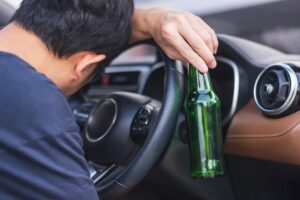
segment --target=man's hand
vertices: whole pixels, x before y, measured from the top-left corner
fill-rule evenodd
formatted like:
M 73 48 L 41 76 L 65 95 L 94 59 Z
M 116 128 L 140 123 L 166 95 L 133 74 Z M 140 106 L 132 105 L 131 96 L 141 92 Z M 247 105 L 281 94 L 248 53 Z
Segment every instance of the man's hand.
M 217 51 L 218 45 L 218 41 L 215 32 L 200 18 L 188 12 L 171 11 L 160 8 L 155 8 L 148 10 L 136 9 L 133 18 L 133 30 L 131 42 L 133 42 L 153 37 L 154 39 L 170 58 L 193 64 L 199 71 L 204 73 L 208 71 L 208 68 L 215 68 L 217 64 L 214 55 Z

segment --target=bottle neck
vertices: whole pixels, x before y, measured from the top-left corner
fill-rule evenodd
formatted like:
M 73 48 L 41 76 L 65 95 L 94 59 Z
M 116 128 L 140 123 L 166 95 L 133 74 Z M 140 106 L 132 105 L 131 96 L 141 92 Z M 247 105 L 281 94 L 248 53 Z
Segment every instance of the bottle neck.
M 209 73 L 202 74 L 192 65 L 190 65 L 189 70 L 189 91 L 197 91 L 202 93 L 203 92 L 208 92 L 212 91 L 212 86 Z

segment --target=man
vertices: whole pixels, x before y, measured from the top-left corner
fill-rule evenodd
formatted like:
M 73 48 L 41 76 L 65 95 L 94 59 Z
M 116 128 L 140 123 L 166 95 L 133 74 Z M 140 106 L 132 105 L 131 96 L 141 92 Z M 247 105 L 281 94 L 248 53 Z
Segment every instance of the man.
M 217 40 L 213 31 L 199 18 L 189 13 L 167 11 L 160 8 L 148 10 L 133 10 L 133 0 L 24 0 L 9 24 L 0 31 L 0 170 L 0 199 L 6 200 L 17 199 L 48 199 L 52 200 L 61 199 L 99 199 L 89 175 L 78 128 L 66 101 L 65 96 L 71 95 L 83 86 L 90 78 L 96 70 L 97 63 L 112 59 L 120 53 L 128 43 L 153 37 L 171 58 L 193 63 L 202 72 L 208 71 L 208 67 L 215 67 L 216 63 L 213 55 L 217 48 Z

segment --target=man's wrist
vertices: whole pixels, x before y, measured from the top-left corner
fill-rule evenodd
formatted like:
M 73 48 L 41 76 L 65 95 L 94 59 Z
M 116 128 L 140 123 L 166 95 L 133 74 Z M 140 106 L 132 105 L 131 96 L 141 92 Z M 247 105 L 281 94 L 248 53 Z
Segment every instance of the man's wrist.
M 133 43 L 138 41 L 143 40 L 150 38 L 151 38 L 151 34 L 149 28 L 149 26 L 150 10 L 140 9 L 135 9 L 132 19 L 132 33 L 130 43 Z

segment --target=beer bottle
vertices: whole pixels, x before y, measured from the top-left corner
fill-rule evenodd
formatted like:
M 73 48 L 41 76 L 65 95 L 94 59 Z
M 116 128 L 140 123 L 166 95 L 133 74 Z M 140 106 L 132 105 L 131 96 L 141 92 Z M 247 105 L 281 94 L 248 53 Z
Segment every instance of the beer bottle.
M 220 101 L 216 94 L 214 93 L 210 78 L 209 73 L 202 74 L 196 70 L 194 66 L 190 65 L 189 71 L 188 94 L 186 101 L 186 112 L 188 129 L 189 141 L 190 165 L 191 176 L 194 178 L 202 178 L 215 177 L 224 175 L 224 166 L 222 148 L 222 137 L 221 133 L 222 131 L 221 122 Z

